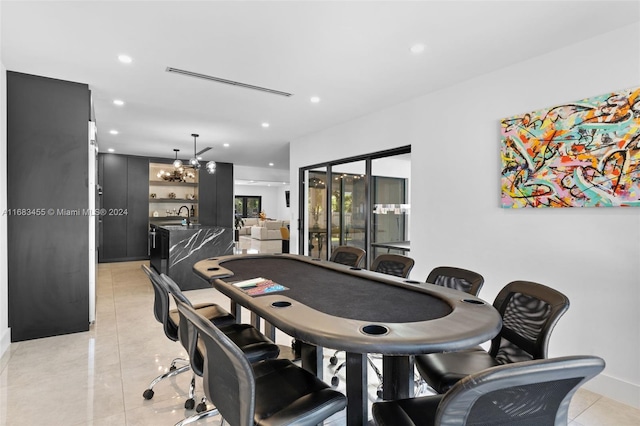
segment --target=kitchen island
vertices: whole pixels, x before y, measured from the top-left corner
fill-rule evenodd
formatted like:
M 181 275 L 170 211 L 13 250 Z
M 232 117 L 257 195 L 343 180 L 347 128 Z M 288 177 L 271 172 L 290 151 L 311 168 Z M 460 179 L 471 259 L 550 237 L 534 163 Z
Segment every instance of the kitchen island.
M 150 256 L 150 265 L 160 273 L 165 273 L 177 283 L 183 291 L 210 287 L 208 283 L 194 274 L 192 268 L 197 261 L 209 258 L 233 254 L 234 248 L 233 228 L 195 224 L 189 225 L 163 225 L 155 226 L 155 236 L 151 243 Z

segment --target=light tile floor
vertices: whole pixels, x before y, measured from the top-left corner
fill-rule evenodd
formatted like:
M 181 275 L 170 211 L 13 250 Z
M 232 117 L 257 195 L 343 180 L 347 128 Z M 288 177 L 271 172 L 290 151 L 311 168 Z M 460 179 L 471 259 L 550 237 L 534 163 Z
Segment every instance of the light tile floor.
M 153 399 L 145 400 L 141 394 L 155 376 L 165 371 L 172 358 L 186 355 L 181 345 L 167 339 L 152 314 L 153 294 L 150 284 L 140 267 L 141 261 L 98 265 L 97 320 L 88 332 L 39 339 L 11 344 L 9 349 L 0 360 L 0 425 L 22 426 L 41 425 L 92 425 L 96 426 L 119 425 L 172 425 L 195 411 L 183 409 L 190 375 L 185 373 L 157 385 Z M 580 390 L 572 402 L 570 416 L 572 426 L 634 426 L 640 424 L 640 411 L 586 390 Z M 187 292 L 193 302 L 212 301 L 228 307 L 228 300 L 212 288 Z M 344 413 L 338 413 L 325 424 L 335 426 L 344 424 Z M 375 376 L 370 372 L 371 401 L 375 399 Z M 220 417 L 212 417 L 195 424 L 219 424 Z M 280 333 L 277 337 L 278 343 L 289 345 L 290 337 Z M 325 380 L 330 381 L 332 367 L 324 371 Z M 325 349 L 325 358 L 329 357 L 333 352 Z M 200 383 L 198 396 L 202 394 Z

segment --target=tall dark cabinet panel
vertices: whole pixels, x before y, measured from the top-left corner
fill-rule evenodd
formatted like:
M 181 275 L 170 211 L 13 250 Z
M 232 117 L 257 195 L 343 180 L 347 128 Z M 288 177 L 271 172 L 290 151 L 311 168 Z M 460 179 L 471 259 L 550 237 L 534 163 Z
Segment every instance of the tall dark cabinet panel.
M 144 259 L 149 257 L 148 250 L 149 228 L 149 160 L 145 157 L 128 157 L 127 180 L 128 178 L 127 203 L 127 258 Z
M 90 119 L 90 92 L 87 85 L 7 71 L 7 144 L 8 210 L 8 249 L 9 321 L 12 342 L 89 330 L 89 218 L 84 212 L 89 207 L 88 186 L 88 123 Z
M 100 233 L 98 255 L 99 262 L 109 262 L 148 259 L 148 193 L 149 165 L 148 158 L 113 154 L 100 154 L 98 160 L 98 181 L 102 189 L 101 206 L 106 212 L 101 217 L 99 228 Z
M 200 224 L 226 227 L 233 228 L 234 197 L 233 190 L 233 164 L 229 163 L 217 163 L 216 173 L 212 175 L 208 174 L 205 170 L 201 170 L 199 174 L 199 211 L 198 215 Z
M 102 188 L 101 207 L 107 211 L 112 210 L 123 210 L 127 208 L 127 172 L 128 166 L 127 157 L 118 155 L 104 155 L 100 154 L 98 162 L 98 181 Z M 123 215 L 111 215 L 105 214 L 100 216 L 100 231 L 101 237 L 98 252 L 99 263 L 109 259 L 113 260 L 126 258 L 127 250 L 127 217 Z

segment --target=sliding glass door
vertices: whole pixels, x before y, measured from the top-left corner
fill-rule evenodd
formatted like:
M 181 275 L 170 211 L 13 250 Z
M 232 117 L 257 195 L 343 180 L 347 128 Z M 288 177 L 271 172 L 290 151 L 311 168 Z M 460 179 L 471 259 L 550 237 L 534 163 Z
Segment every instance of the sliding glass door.
M 329 259 L 333 248 L 342 245 L 355 246 L 364 249 L 367 253 L 365 266 L 368 267 L 373 259 L 380 253 L 393 252 L 407 253 L 409 249 L 409 181 L 411 167 L 410 146 L 332 162 L 300 169 L 300 202 L 299 253 L 322 259 Z M 401 248 L 382 248 L 379 244 L 390 243 Z
M 365 245 L 367 191 L 366 170 L 365 160 L 337 165 L 332 168 L 331 224 L 332 228 L 331 243 L 331 248 L 344 245 L 349 246 L 355 246 L 366 250 Z
M 409 214 L 410 204 L 409 200 L 410 164 L 410 154 L 402 154 L 400 155 L 374 159 L 371 166 L 372 182 L 372 197 L 371 220 L 372 225 L 371 240 L 371 259 L 382 253 L 391 253 L 406 254 L 410 251 L 409 222 Z

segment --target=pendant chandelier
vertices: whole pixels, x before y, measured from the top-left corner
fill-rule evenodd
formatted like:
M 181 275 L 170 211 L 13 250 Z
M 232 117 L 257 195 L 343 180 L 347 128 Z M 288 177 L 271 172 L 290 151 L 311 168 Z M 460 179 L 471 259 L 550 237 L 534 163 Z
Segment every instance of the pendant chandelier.
M 169 171 L 161 170 L 158 172 L 157 177 L 170 182 L 187 182 L 189 179 L 193 181 L 196 175 L 194 169 L 187 167 L 188 168 L 183 167 L 182 160 L 178 159 L 178 155 L 179 149 L 174 149 L 175 155 L 175 159 L 173 162 L 174 170 Z
M 211 148 L 207 148 L 199 153 L 197 151 L 197 140 L 198 134 L 191 134 L 194 138 L 194 156 L 189 160 L 191 167 L 197 170 L 201 167 L 200 163 L 198 159 L 198 154 L 199 154 Z M 205 168 L 208 174 L 214 174 L 216 169 L 216 165 L 215 161 L 210 161 L 206 163 Z

